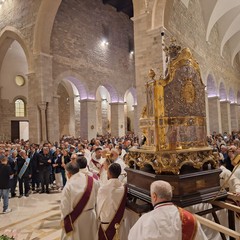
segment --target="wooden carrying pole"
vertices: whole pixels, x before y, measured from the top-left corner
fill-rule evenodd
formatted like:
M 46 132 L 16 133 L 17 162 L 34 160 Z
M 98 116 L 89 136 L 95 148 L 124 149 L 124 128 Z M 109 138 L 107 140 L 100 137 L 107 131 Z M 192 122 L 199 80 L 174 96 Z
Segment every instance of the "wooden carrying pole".
M 232 204 L 221 201 L 215 201 L 210 203 L 213 204 L 213 205 L 221 207 L 221 208 L 230 210 L 235 212 L 240 213 L 240 207 L 237 206 Z
M 236 240 L 240 240 L 240 233 L 232 230 L 226 227 L 222 226 L 221 225 L 216 223 L 201 216 L 195 214 L 196 219 L 200 222 L 200 224 L 204 225 L 210 228 L 219 232 L 221 232 L 227 235 L 236 239 Z

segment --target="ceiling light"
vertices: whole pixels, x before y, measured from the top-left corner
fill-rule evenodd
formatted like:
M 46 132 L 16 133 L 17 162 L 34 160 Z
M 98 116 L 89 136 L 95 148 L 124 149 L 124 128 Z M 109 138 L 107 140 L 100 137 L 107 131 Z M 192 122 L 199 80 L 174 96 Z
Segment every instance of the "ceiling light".
M 105 39 L 103 39 L 101 43 L 102 46 L 108 46 L 109 44 L 109 42 Z

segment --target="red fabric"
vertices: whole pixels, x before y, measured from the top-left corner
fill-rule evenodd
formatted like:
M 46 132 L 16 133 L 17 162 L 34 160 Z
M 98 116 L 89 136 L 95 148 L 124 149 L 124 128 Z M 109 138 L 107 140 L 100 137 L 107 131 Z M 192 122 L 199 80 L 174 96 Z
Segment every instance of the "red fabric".
M 180 216 L 182 223 L 182 240 L 193 240 L 195 237 L 197 229 L 197 221 L 193 214 L 181 208 L 178 208 L 180 215 Z
M 74 207 L 73 211 L 64 218 L 64 226 L 66 233 L 73 231 L 73 225 L 76 219 L 79 217 L 87 203 L 90 197 L 93 185 L 93 177 L 87 176 L 88 180 L 87 182 L 87 186 L 85 191 L 81 199 L 79 200 L 78 204 Z
M 91 160 L 96 167 L 100 170 L 101 168 L 101 164 L 97 161 L 96 161 L 93 159 Z

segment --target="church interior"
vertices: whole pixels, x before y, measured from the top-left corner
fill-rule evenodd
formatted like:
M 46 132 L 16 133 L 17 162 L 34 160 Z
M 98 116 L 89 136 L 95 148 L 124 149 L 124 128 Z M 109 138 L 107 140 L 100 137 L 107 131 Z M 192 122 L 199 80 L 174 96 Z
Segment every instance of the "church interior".
M 164 174 L 163 180 L 170 181 L 181 192 L 175 195 L 176 202 L 183 201 L 183 207 L 189 207 L 188 192 L 200 189 L 202 199 L 190 196 L 192 204 L 198 204 L 202 201 L 208 201 L 214 193 L 219 197 L 227 197 L 227 191 L 220 193 L 218 162 L 206 138 L 219 134 L 228 139 L 231 134 L 239 136 L 240 122 L 240 0 L 64 0 L 0 0 L 0 107 L 1 111 L 0 126 L 0 143 L 17 143 L 21 140 L 31 144 L 60 143 L 60 139 L 80 139 L 89 141 L 100 136 L 110 136 L 116 138 L 133 135 L 146 139 L 138 147 L 129 153 L 125 163 L 132 168 L 126 171 L 131 192 L 138 200 L 150 203 L 149 188 L 152 174 Z M 8 199 L 13 212 L 6 215 L 0 214 L 0 234 L 12 234 L 16 239 L 49 240 L 61 239 L 60 208 L 61 192 L 55 191 L 50 194 L 32 194 L 28 197 Z M 240 228 L 229 222 L 222 233 L 207 239 L 240 239 Z M 181 178 L 181 173 L 187 170 L 181 166 L 189 164 L 193 167 L 194 171 L 187 181 L 196 181 L 196 185 L 189 187 Z M 171 47 L 187 49 L 186 58 L 173 55 Z M 152 169 L 146 174 L 136 175 L 134 171 L 145 168 L 145 161 Z M 206 167 L 213 172 L 200 176 L 198 170 Z M 180 81 L 181 89 L 173 82 L 182 76 L 186 84 Z M 137 210 L 130 218 L 135 222 L 141 214 Z M 189 157 L 188 161 L 171 161 L 178 155 L 182 158 Z M 216 208 L 225 208 L 225 203 L 216 203 Z M 229 210 L 240 213 L 239 205 Z M 199 222 L 204 225 L 210 224 L 199 217 Z M 214 225 L 213 229 L 220 233 L 219 226 Z M 239 204 L 240 182 L 238 197 L 233 197 Z M 211 184 L 212 192 L 204 189 Z M 240 161 L 235 159 L 235 163 L 239 167 Z M 196 154 L 200 159 L 192 160 Z M 181 68 L 183 60 L 186 68 Z M 210 181 L 203 183 L 206 177 Z M 170 177 L 164 175 L 171 173 Z M 236 225 L 240 223 L 235 219 Z

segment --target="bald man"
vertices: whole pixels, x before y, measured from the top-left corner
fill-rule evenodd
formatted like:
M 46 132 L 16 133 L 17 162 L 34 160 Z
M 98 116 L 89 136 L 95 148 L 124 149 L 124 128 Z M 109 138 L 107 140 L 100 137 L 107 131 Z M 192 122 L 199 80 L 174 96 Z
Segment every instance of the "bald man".
M 172 196 L 172 189 L 171 185 L 167 182 L 163 181 L 156 181 L 151 184 L 150 191 L 152 204 L 154 208 L 151 212 L 144 214 L 136 223 L 132 228 L 129 233 L 128 240 L 157 240 L 161 239 L 174 240 L 207 240 L 207 238 L 202 230 L 200 225 L 192 214 L 183 209 L 176 206 L 171 202 Z

